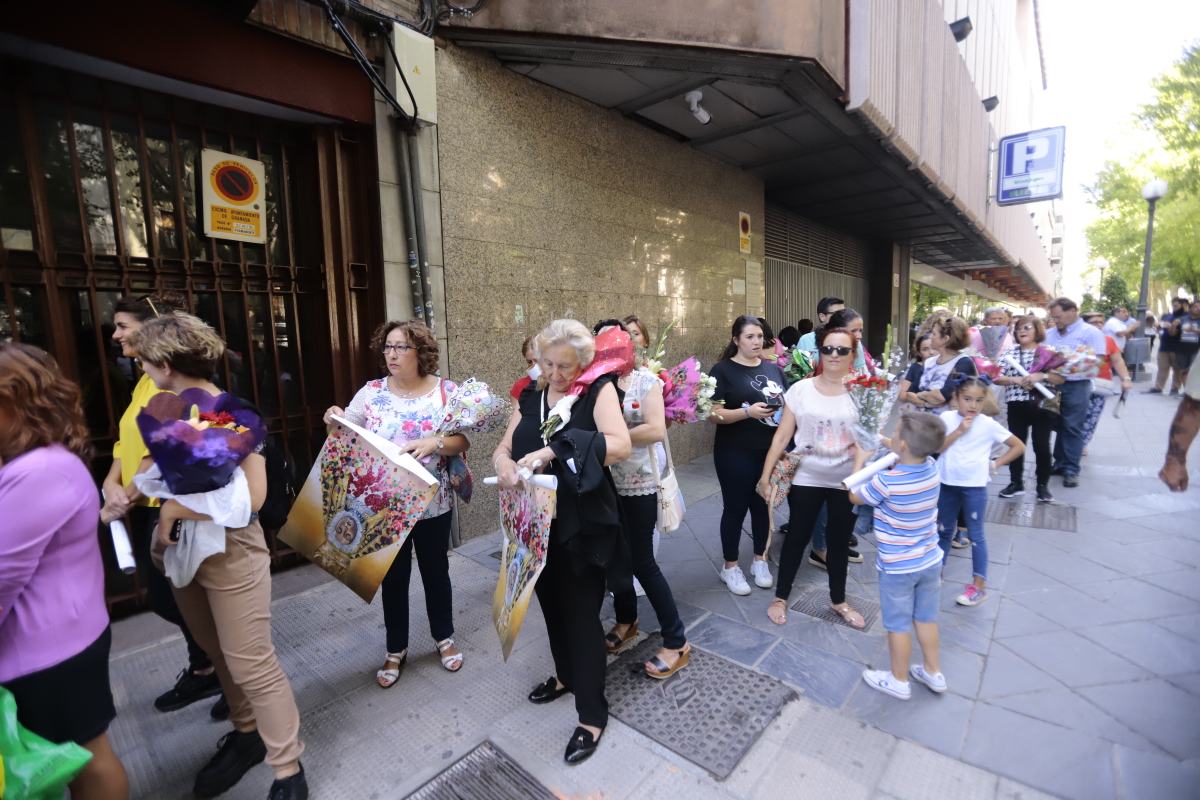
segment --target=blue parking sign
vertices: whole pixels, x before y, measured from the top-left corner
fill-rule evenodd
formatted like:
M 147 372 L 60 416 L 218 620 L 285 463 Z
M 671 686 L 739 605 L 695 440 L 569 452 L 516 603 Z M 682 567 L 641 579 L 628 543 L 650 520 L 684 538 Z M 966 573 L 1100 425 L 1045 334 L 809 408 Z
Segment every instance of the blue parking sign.
M 1065 127 L 1060 126 L 1007 136 L 1001 139 L 999 145 L 999 163 L 996 200 L 999 205 L 1009 205 L 1054 199 L 1062 196 Z

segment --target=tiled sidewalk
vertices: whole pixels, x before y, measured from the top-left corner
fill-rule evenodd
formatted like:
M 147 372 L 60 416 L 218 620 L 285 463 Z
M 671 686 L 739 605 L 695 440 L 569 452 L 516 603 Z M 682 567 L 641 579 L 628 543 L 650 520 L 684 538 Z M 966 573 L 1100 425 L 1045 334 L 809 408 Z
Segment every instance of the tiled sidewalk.
M 510 661 L 503 663 L 489 614 L 497 545 L 493 536 L 467 542 L 452 560 L 458 633 L 468 660 L 462 675 L 443 673 L 424 634 L 418 578 L 413 581 L 413 658 L 396 688 L 383 693 L 371 679 L 382 655 L 382 615 L 309 566 L 276 577 L 275 638 L 300 702 L 308 750 L 304 758 L 316 798 L 401 798 L 488 737 L 558 795 L 615 798 L 774 798 L 808 796 L 880 798 L 1037 797 L 1039 791 L 1076 798 L 1195 798 L 1200 776 L 1200 490 L 1168 496 L 1155 478 L 1174 404 L 1165 398 L 1135 396 L 1121 421 L 1105 416 L 1077 491 L 1052 487 L 1059 499 L 1077 505 L 1078 530 L 1073 533 L 994 524 L 988 528 L 993 593 L 979 608 L 956 608 L 952 600 L 970 569 L 964 554 L 953 555 L 943 596 L 942 641 L 950 692 L 940 698 L 917 686 L 907 704 L 875 693 L 860 682 L 863 665 L 887 666 L 882 627 L 861 633 L 791 611 L 787 625 L 777 628 L 765 616 L 770 590 L 735 598 L 717 581 L 720 502 L 709 459 L 679 466 L 689 505 L 686 526 L 663 540 L 660 557 L 696 646 L 780 679 L 800 691 L 724 782 L 614 719 L 596 756 L 579 768 L 564 767 L 560 755 L 575 718 L 569 700 L 538 708 L 524 701 L 525 692 L 552 669 L 540 614 L 532 610 Z M 164 716 L 149 706 L 183 661 L 182 640 L 145 615 L 115 625 L 113 679 L 120 715 L 112 733 L 140 798 L 180 797 L 224 728 L 207 720 L 207 703 Z M 870 598 L 877 593 L 870 544 L 864 541 L 865 565 L 851 565 L 850 594 Z M 270 775 L 260 765 L 227 797 L 264 797 Z M 825 586 L 825 573 L 805 564 L 792 594 Z M 653 611 L 642 601 L 642 629 L 656 628 Z
M 730 595 L 717 580 L 719 495 L 692 502 L 686 528 L 664 541 L 659 556 L 679 601 L 713 613 L 688 632 L 695 643 L 776 676 L 802 690 L 807 698 L 934 750 L 1059 795 L 1081 797 L 1200 797 L 1200 487 L 1170 495 L 1157 477 L 1176 400 L 1140 395 L 1131 398 L 1121 420 L 1106 413 L 1086 459 L 1080 488 L 1071 490 L 1051 481 L 1057 501 L 1076 506 L 1077 532 L 989 524 L 990 598 L 982 605 L 967 609 L 952 602 L 971 573 L 969 550 L 953 551 L 946 570 L 941 623 L 943 664 L 951 690 L 940 698 L 914 684 L 913 700 L 903 704 L 870 689 L 859 678 L 864 663 L 887 668 L 885 636 L 878 622 L 865 634 L 792 612 L 782 629 L 768 620 L 765 611 L 773 592 L 757 589 L 745 599 Z M 851 565 L 848 594 L 878 599 L 871 542 L 862 542 L 865 564 Z M 826 573 L 804 563 L 791 596 L 826 585 Z M 997 477 L 990 489 L 990 503 L 1033 503 L 1031 495 L 1005 502 L 995 496 L 1008 480 Z M 748 564 L 751 543 L 746 539 L 741 557 Z M 687 469 L 701 472 L 709 466 L 698 460 Z

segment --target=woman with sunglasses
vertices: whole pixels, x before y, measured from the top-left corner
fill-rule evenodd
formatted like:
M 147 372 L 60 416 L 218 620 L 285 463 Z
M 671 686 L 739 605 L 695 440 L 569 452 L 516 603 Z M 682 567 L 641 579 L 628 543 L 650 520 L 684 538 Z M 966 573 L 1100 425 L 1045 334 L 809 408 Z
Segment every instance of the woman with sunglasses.
M 387 689 L 396 683 L 407 659 L 409 618 L 409 587 L 414 547 L 423 582 L 429 625 L 445 670 L 456 673 L 463 666 L 463 655 L 453 640 L 454 627 L 448 555 L 452 513 L 451 488 L 448 472 L 443 468 L 446 458 L 466 452 L 470 443 L 461 433 L 444 437 L 432 434 L 442 417 L 446 399 L 458 386 L 437 376 L 439 353 L 437 342 L 429 328 L 418 320 L 404 322 L 389 321 L 377 328 L 371 346 L 381 357 L 388 375 L 369 382 L 357 392 L 347 409 L 333 406 L 324 413 L 325 425 L 333 425 L 332 415 L 339 415 L 397 444 L 402 452 L 409 453 L 440 480 L 438 492 L 422 519 L 417 522 L 382 581 L 382 598 L 386 636 L 386 660 L 375 676 L 380 687 Z
M 817 335 L 820 362 L 814 375 L 793 385 L 785 394 L 783 414 L 764 463 L 756 489 L 761 497 L 769 497 L 771 473 L 791 442 L 801 454 L 788 496 L 790 527 L 782 548 L 775 598 L 768 609 L 769 620 L 782 626 L 787 620 L 787 600 L 819 512 L 826 508 L 828 524 L 826 564 L 832 609 L 850 626 L 859 629 L 866 627 L 864 617 L 847 603 L 845 596 L 850 535 L 855 521 L 848 493 L 840 484 L 852 473 L 858 451 L 852 429 L 858 417 L 843 381 L 851 374 L 858 347 L 854 335 L 845 329 L 825 327 Z
M 1036 366 L 1047 361 L 1052 351 L 1042 343 L 1045 337 L 1044 326 L 1040 319 L 1031 315 L 1018 319 L 1015 330 L 1017 343 L 1002 356 L 1002 372 L 995 382 L 1005 387 L 1009 431 L 1024 445 L 1031 432 L 1036 462 L 1036 493 L 1039 502 L 1050 502 L 1054 499 L 1048 488 L 1052 464 L 1051 437 L 1056 421 L 1055 415 L 1042 407 L 1041 396 L 1033 387 L 1034 383 L 1047 381 L 1047 373 L 1036 371 Z M 1010 484 L 999 493 L 1000 498 L 1010 498 L 1024 493 L 1024 454 L 1009 462 Z M 1029 375 L 1023 375 L 1009 364 L 1009 360 L 1020 364 Z

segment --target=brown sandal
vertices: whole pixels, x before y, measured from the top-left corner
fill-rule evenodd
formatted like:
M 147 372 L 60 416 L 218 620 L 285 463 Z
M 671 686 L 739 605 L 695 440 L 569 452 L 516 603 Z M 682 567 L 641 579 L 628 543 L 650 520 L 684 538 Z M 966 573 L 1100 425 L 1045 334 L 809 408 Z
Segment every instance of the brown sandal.
M 616 654 L 622 651 L 638 635 L 638 623 L 635 621 L 629 625 L 624 638 L 616 632 L 617 624 L 606 634 L 605 639 L 606 651 L 610 654 Z
M 690 657 L 691 649 L 690 645 L 686 644 L 683 648 L 675 651 L 679 654 L 674 665 L 668 665 L 660 656 L 656 655 L 644 665 L 645 672 L 649 676 L 656 679 L 664 680 L 671 677 L 690 663 Z
M 856 630 L 864 630 L 866 626 L 865 618 L 858 612 L 847 604 L 842 609 L 835 606 L 831 606 L 832 610 L 841 617 L 844 622 L 850 627 Z M 859 624 L 855 624 L 855 617 L 857 617 Z

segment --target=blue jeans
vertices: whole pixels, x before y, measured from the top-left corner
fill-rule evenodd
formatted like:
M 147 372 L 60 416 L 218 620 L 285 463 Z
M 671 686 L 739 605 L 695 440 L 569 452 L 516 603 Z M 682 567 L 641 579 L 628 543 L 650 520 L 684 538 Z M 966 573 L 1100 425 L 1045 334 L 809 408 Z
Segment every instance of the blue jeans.
M 853 534 L 855 537 L 864 538 L 870 534 L 873 527 L 874 515 L 875 507 L 868 505 L 860 505 L 854 507 L 854 511 L 856 518 Z
M 1068 381 L 1060 386 L 1061 396 L 1060 418 L 1056 427 L 1057 436 L 1054 451 L 1054 469 L 1060 469 L 1066 475 L 1078 475 L 1085 441 L 1085 430 L 1088 413 L 1091 402 L 1091 380 L 1086 380 Z
M 811 541 L 811 551 L 826 551 L 826 533 L 828 514 L 827 509 L 823 504 L 816 518 L 813 529 Z
M 942 563 L 915 572 L 896 574 L 885 572 L 879 572 L 879 584 L 881 604 L 881 613 L 885 630 L 891 633 L 907 633 L 911 631 L 913 622 L 936 623 L 939 605 Z
M 956 486 L 942 483 L 938 503 L 938 521 L 939 543 L 944 555 L 949 553 L 951 540 L 957 529 L 957 520 L 961 509 L 967 525 L 967 534 L 971 541 L 973 574 L 986 580 L 987 576 L 988 556 L 984 525 L 984 520 L 987 504 L 987 487 L 968 487 Z

